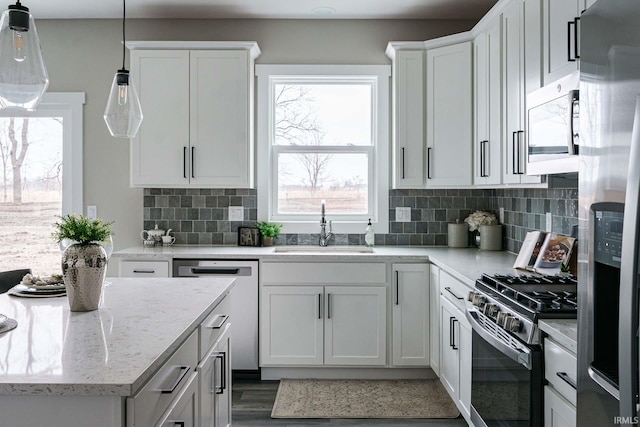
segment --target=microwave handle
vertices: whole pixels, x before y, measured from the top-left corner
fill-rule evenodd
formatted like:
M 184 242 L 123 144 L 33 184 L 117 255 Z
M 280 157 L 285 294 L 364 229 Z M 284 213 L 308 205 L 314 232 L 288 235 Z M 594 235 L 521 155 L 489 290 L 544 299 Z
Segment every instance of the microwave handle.
M 575 138 L 579 138 L 579 135 L 575 133 L 574 124 L 574 119 L 575 109 L 578 105 L 579 99 L 579 90 L 571 90 L 568 95 L 569 99 L 568 100 L 570 106 L 568 110 L 568 115 L 569 131 L 567 135 L 568 153 L 571 154 L 578 154 L 575 145 Z

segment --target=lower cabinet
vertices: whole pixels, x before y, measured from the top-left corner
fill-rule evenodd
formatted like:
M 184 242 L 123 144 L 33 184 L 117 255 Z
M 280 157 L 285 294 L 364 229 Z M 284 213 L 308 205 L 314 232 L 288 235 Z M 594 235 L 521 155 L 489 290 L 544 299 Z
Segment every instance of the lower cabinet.
M 230 325 L 227 325 L 219 338 L 197 368 L 199 375 L 200 410 L 199 408 L 200 427 L 225 427 L 231 425 L 231 370 L 230 339 Z
M 375 366 L 386 365 L 386 287 L 382 286 L 263 286 L 261 298 L 261 366 L 312 366 L 329 365 L 342 366 L 346 365 Z
M 544 389 L 544 427 L 576 427 L 576 408 L 558 393 L 554 389 L 553 387 L 545 386 Z
M 199 403 L 198 380 L 199 375 L 193 372 L 185 386 L 165 413 L 155 425 L 155 427 L 199 427 L 200 425 L 198 418 L 199 412 Z
M 440 317 L 441 330 L 440 341 L 440 380 L 458 407 L 464 417 L 468 420 L 470 416 L 471 392 L 471 329 L 462 311 L 449 301 L 445 296 L 441 296 Z
M 577 395 L 576 391 L 577 369 L 577 359 L 576 354 L 547 336 L 543 341 L 546 385 L 544 389 L 544 411 L 545 427 L 576 427 L 576 413 Z
M 149 261 L 127 260 L 121 260 L 119 263 L 118 277 L 143 277 L 147 278 L 152 277 L 169 277 L 169 261 Z

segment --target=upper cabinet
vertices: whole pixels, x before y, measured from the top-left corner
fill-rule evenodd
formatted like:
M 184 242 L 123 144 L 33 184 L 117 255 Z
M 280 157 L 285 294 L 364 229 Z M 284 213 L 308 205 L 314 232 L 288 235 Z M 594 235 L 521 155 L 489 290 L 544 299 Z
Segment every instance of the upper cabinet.
M 472 144 L 473 140 L 472 129 L 473 118 L 472 91 L 473 70 L 472 63 L 472 42 L 465 42 L 427 50 L 426 59 L 426 139 L 427 152 L 426 161 L 426 188 L 442 186 L 466 186 L 472 184 Z
M 394 146 L 393 157 L 393 188 L 420 188 L 424 186 L 424 57 L 424 50 L 400 50 L 395 53 L 392 72 L 393 76 L 393 140 Z
M 526 91 L 525 82 L 530 71 L 535 77 L 537 70 L 535 64 L 531 64 L 529 69 L 525 69 L 525 25 L 535 27 L 535 16 L 524 15 L 529 9 L 522 0 L 515 0 L 502 12 L 503 39 L 502 43 L 503 63 L 503 127 L 504 131 L 503 144 L 503 184 L 527 184 L 540 183 L 542 180 L 541 176 L 532 176 L 526 175 L 526 167 L 527 161 L 525 123 L 526 99 Z M 533 76 L 530 80 L 535 81 Z M 539 23 L 539 13 L 537 17 Z
M 548 84 L 569 74 L 579 68 L 578 63 L 580 55 L 579 37 L 581 13 L 595 1 L 593 0 L 542 0 L 543 32 L 543 72 L 544 84 Z
M 131 140 L 131 185 L 135 187 L 170 187 L 249 188 L 253 186 L 253 66 L 259 51 L 256 42 L 226 43 L 180 43 L 133 42 L 128 44 L 131 50 L 131 69 L 138 85 L 144 117 L 138 136 Z

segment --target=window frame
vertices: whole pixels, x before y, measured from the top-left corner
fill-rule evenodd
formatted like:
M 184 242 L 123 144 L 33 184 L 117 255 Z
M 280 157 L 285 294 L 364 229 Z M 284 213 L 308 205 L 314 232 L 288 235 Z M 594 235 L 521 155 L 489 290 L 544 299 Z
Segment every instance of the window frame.
M 377 233 L 388 233 L 389 148 L 390 88 L 391 67 L 387 65 L 270 65 L 262 64 L 254 66 L 257 79 L 257 177 L 259 183 L 265 183 L 258 188 L 258 220 L 283 223 L 283 233 L 319 233 L 320 205 L 317 215 L 303 214 L 299 215 L 277 214 L 277 157 L 278 153 L 297 152 L 336 152 L 358 153 L 366 152 L 369 156 L 368 179 L 369 193 L 367 214 L 327 214 L 327 220 L 333 220 L 333 231 L 340 234 L 351 233 L 362 233 L 369 217 Z M 333 145 L 323 146 L 300 146 L 274 145 L 274 88 L 276 84 L 286 82 L 296 83 L 296 79 L 300 83 L 330 82 L 335 79 L 336 84 L 345 83 L 371 82 L 372 92 L 372 145 L 342 147 Z
M 83 214 L 83 106 L 86 100 L 85 92 L 67 92 L 63 93 L 49 92 L 44 94 L 42 101 L 34 111 L 27 111 L 9 108 L 0 110 L 0 117 L 51 117 L 58 116 L 63 117 L 63 148 L 62 152 L 63 166 L 62 191 L 62 214 Z

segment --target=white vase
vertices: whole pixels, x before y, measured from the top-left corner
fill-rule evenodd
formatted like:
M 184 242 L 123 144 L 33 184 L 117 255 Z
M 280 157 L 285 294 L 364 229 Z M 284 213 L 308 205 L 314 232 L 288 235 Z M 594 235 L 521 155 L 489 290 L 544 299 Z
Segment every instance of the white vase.
M 87 245 L 73 244 L 67 247 L 64 252 L 62 258 L 62 266 L 63 278 L 71 311 L 90 311 L 98 309 L 102 295 L 103 286 L 106 275 L 107 261 L 107 255 L 105 250 L 101 245 L 92 243 Z

